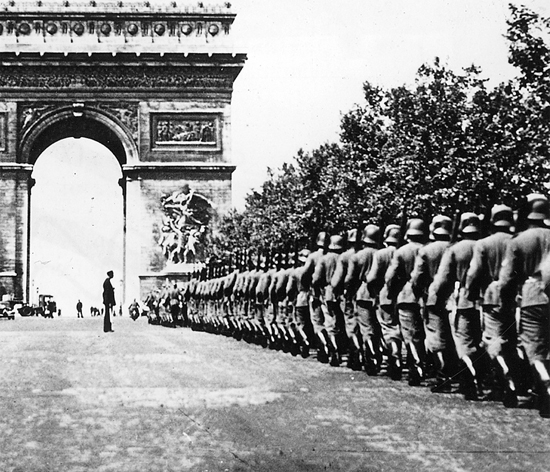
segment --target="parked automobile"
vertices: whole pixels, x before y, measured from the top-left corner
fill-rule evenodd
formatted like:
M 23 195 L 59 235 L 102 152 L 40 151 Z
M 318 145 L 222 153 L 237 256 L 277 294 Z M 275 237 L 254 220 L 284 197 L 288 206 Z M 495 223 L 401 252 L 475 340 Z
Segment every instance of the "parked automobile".
M 39 294 L 39 300 L 38 309 L 35 309 L 35 314 L 40 315 L 47 318 L 53 318 L 57 311 L 57 306 L 53 296 L 45 294 Z
M 14 305 L 12 301 L 0 301 L 0 319 L 4 319 L 13 320 L 15 319 L 15 314 L 16 310 Z

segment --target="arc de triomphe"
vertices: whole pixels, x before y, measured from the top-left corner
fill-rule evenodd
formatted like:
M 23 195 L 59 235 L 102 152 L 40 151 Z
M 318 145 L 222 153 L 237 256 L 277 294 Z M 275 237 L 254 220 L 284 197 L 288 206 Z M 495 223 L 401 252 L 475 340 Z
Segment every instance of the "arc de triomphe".
M 231 108 L 233 83 L 245 63 L 246 55 L 233 52 L 230 43 L 230 30 L 235 17 L 228 3 L 218 6 L 206 6 L 200 2 L 188 7 L 180 2 L 140 1 L 27 1 L 0 1 L 0 292 L 11 294 L 17 299 L 29 300 L 30 208 L 33 165 L 44 150 L 56 141 L 69 137 L 87 137 L 102 143 L 114 154 L 120 164 L 123 177 L 120 182 L 124 199 L 124 289 L 127 300 L 140 295 L 148 275 L 165 271 L 167 260 L 158 241 L 162 235 L 163 199 L 185 188 L 207 199 L 218 213 L 226 212 L 231 206 Z

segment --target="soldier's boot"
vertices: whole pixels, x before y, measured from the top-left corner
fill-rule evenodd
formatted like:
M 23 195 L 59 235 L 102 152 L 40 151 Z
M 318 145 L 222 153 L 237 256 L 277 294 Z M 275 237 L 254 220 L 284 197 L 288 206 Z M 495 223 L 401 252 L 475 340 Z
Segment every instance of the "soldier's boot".
M 321 331 L 317 335 L 317 358 L 319 362 L 324 363 L 329 363 L 329 349 L 328 340 L 326 337 L 325 333 Z
M 535 380 L 537 376 L 531 364 L 528 360 L 524 351 L 521 347 L 518 347 L 510 360 L 509 364 L 512 374 L 511 374 L 515 381 L 518 395 L 532 397 L 534 388 Z
M 538 390 L 539 394 L 538 403 L 539 415 L 544 418 L 550 418 L 550 370 L 547 362 L 539 361 L 537 360 L 533 362 L 533 366 L 539 379 L 539 385 Z
M 362 358 L 360 344 L 359 340 L 356 334 L 351 334 L 349 341 L 349 345 L 348 354 L 347 367 L 353 370 L 362 370 Z
M 419 386 L 423 379 L 424 374 L 423 371 L 421 355 L 421 348 L 413 343 L 412 343 L 407 346 L 408 356 L 407 358 L 409 371 L 409 377 L 408 382 L 409 386 Z
M 401 343 L 397 341 L 393 340 L 389 342 L 388 351 L 388 374 L 392 380 L 396 381 L 401 380 L 402 376 L 401 348 Z
M 447 372 L 447 368 L 444 351 L 438 351 L 433 353 L 433 357 L 436 368 L 436 382 L 432 385 L 431 390 L 432 393 L 440 393 L 445 392 L 450 393 L 452 390 L 452 385 L 451 380 Z
M 336 336 L 332 335 L 328 337 L 330 342 L 329 345 L 329 349 L 330 365 L 334 367 L 338 367 L 341 363 L 341 357 L 339 347 Z
M 299 349 L 300 355 L 304 358 L 305 358 L 309 357 L 310 351 L 310 342 L 308 337 L 306 333 L 302 327 L 298 327 L 297 329 L 299 337 Z
M 283 352 L 288 353 L 292 353 L 290 354 L 296 355 L 294 347 L 295 344 L 294 339 L 295 339 L 294 335 L 288 327 L 284 326 L 279 326 L 279 335 L 281 340 L 282 348 Z
M 464 364 L 464 368 L 462 374 L 462 382 L 461 389 L 465 399 L 472 401 L 476 401 L 484 399 L 484 395 L 482 386 L 480 376 L 476 369 L 472 360 L 469 356 L 464 356 L 462 360 Z
M 511 375 L 511 372 L 507 362 L 506 361 L 503 356 L 497 356 L 496 361 L 496 370 L 500 378 L 504 393 L 502 399 L 503 405 L 507 408 L 513 408 L 517 407 L 518 403 L 517 391 L 515 383 Z
M 288 325 L 284 327 L 289 341 L 289 351 L 292 356 L 296 356 L 301 353 L 302 338 L 300 333 L 297 328 L 292 325 Z
M 276 349 L 277 343 L 276 335 L 275 334 L 273 330 L 273 328 L 270 324 L 266 324 L 265 327 L 265 331 L 268 342 L 268 348 L 273 350 Z
M 371 339 L 367 338 L 363 344 L 363 364 L 365 371 L 369 376 L 373 376 L 377 374 L 379 370 L 379 363 L 377 363 L 376 354 L 374 346 Z

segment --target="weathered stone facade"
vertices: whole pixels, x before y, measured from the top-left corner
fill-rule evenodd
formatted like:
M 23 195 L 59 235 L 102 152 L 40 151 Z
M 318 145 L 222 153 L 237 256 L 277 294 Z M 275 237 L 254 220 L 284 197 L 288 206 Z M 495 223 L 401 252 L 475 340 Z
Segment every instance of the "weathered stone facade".
M 125 294 L 127 299 L 140 296 L 140 282 L 164 271 L 167 262 L 158 243 L 159 224 L 162 220 L 161 198 L 186 186 L 211 201 L 218 214 L 227 211 L 231 205 L 231 100 L 233 83 L 243 66 L 247 56 L 232 52 L 226 42 L 235 16 L 226 5 L 219 7 L 179 7 L 174 3 L 124 2 L 112 3 L 34 2 L 0 2 L 0 171 L 0 292 L 11 293 L 18 299 L 29 299 L 29 203 L 32 196 L 32 168 L 40 154 L 54 142 L 67 137 L 87 137 L 104 144 L 118 158 L 123 174 L 121 183 L 125 200 Z

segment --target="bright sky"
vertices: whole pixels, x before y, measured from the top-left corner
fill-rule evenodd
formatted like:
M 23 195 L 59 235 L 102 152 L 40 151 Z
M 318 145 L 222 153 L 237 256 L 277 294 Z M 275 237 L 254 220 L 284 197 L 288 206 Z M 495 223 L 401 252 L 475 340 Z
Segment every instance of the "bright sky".
M 102 145 L 86 138 L 61 140 L 50 147 L 38 158 L 32 175 L 36 182 L 31 194 L 31 275 L 33 288 L 31 301 L 37 302 L 38 294 L 53 294 L 65 315 L 76 316 L 75 305 L 80 297 L 88 316 L 90 306 L 102 307 L 102 283 L 111 268 L 115 274 L 113 281 L 116 296 L 122 294 L 119 281 L 122 274 L 123 204 L 122 191 L 117 182 L 122 176 L 120 165 L 114 156 Z
M 512 76 L 514 72 L 507 62 L 507 45 L 504 37 L 509 0 L 231 0 L 237 16 L 231 33 L 239 51 L 248 53 L 248 60 L 235 84 L 232 114 L 232 158 L 238 169 L 234 174 L 234 207 L 243 208 L 245 195 L 264 181 L 267 167 L 275 168 L 292 159 L 300 148 L 311 150 L 325 142 L 338 140 L 340 116 L 362 100 L 362 85 L 365 80 L 386 87 L 412 83 L 419 66 L 438 57 L 456 70 L 474 64 L 481 66 L 490 83 L 495 84 Z M 121 275 L 122 233 L 122 200 L 117 182 L 120 172 L 116 159 L 104 148 L 96 143 L 83 139 L 65 141 L 51 147 L 39 158 L 33 175 L 37 182 L 32 194 L 32 280 L 41 293 L 53 292 L 66 313 L 74 316 L 76 300 L 80 297 L 88 311 L 90 305 L 101 303 L 101 284 L 109 267 L 115 269 L 115 280 Z M 523 3 L 546 16 L 550 16 L 550 3 L 546 0 L 525 0 Z
M 340 116 L 362 100 L 362 84 L 367 81 L 386 87 L 412 83 L 417 69 L 437 56 L 456 70 L 475 64 L 482 67 L 485 75 L 495 84 L 513 75 L 515 70 L 507 63 L 507 44 L 504 38 L 509 0 L 279 0 L 275 1 L 235 0 L 231 2 L 237 15 L 232 32 L 242 50 L 248 53 L 248 61 L 236 82 L 233 100 L 233 159 L 237 166 L 234 176 L 234 205 L 240 209 L 244 204 L 244 197 L 251 187 L 258 187 L 266 178 L 266 166 L 277 167 L 293 158 L 299 149 L 312 150 L 325 142 L 338 140 Z M 526 0 L 522 3 L 545 15 L 550 17 L 550 2 L 546 0 Z

